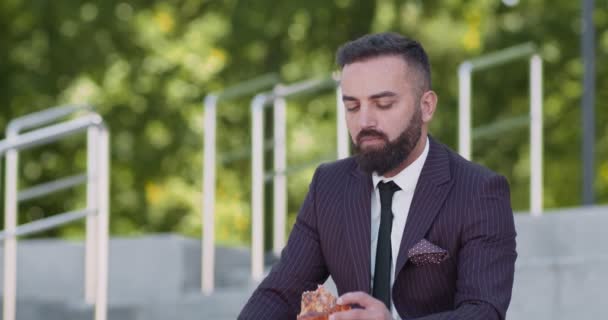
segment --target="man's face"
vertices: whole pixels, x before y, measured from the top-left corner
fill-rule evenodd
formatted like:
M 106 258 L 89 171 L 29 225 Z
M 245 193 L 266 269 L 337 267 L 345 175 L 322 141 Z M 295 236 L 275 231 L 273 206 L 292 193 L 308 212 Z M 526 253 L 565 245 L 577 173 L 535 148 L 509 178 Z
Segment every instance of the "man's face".
M 395 56 L 382 56 L 347 65 L 342 69 L 341 86 L 344 102 L 346 109 L 346 121 L 353 142 L 359 154 L 358 160 L 363 169 L 367 171 L 375 171 L 382 175 L 405 161 L 416 145 L 422 133 L 423 119 L 420 103 L 418 78 L 416 71 L 411 69 L 401 57 Z

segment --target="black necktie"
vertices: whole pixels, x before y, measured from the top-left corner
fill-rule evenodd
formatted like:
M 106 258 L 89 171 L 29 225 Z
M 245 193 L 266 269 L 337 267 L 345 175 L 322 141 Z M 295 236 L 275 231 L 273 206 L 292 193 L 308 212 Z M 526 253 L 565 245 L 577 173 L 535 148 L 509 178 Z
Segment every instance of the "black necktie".
M 383 302 L 390 311 L 391 305 L 391 287 L 390 283 L 392 259 L 391 240 L 391 235 L 393 215 L 392 210 L 392 200 L 393 194 L 397 191 L 402 189 L 392 181 L 385 183 L 379 181 L 378 188 L 380 192 L 381 212 L 380 226 L 379 228 L 376 253 L 375 268 L 373 283 L 373 290 L 372 295 L 379 300 Z

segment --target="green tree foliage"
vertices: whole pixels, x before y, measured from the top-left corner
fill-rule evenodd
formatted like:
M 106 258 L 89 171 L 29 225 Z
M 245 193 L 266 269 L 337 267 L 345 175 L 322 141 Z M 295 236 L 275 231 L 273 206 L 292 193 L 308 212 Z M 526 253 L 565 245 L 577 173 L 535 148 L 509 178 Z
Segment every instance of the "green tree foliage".
M 431 129 L 433 135 L 453 148 L 457 148 L 457 66 L 464 60 L 524 42 L 535 42 L 544 59 L 545 208 L 573 206 L 580 202 L 580 164 L 582 65 L 580 54 L 580 3 L 576 1 L 529 0 L 508 8 L 500 0 L 398 1 L 391 0 L 227 1 L 36 1 L 10 0 L 0 2 L 0 128 L 5 128 L 10 119 L 63 103 L 90 102 L 109 124 L 112 142 L 112 233 L 122 235 L 172 231 L 200 236 L 203 96 L 268 72 L 277 72 L 286 83 L 329 76 L 334 69 L 334 52 L 341 43 L 367 33 L 394 30 L 421 40 L 429 52 L 433 69 L 433 85 L 441 100 Z M 242 244 L 249 241 L 250 216 L 249 97 L 221 103 L 218 113 L 218 174 L 216 235 L 224 243 Z M 288 164 L 298 168 L 289 179 L 289 215 L 292 222 L 306 191 L 315 162 L 335 158 L 335 95 L 329 90 L 314 96 L 299 97 L 288 102 Z M 476 127 L 528 113 L 528 78 L 526 61 L 519 61 L 474 75 L 473 123 Z M 512 184 L 512 200 L 516 211 L 528 208 L 529 177 L 528 131 L 525 125 L 493 136 L 475 139 L 472 158 L 507 176 Z M 608 2 L 598 0 L 594 18 L 597 30 L 596 191 L 598 202 L 608 202 L 608 115 L 606 111 L 608 66 L 600 62 L 608 59 Z M 85 170 L 84 137 L 76 137 L 57 144 L 23 153 L 20 174 L 21 188 Z M 84 206 L 84 190 L 80 188 L 20 205 L 20 223 Z M 83 227 L 76 225 L 48 233 L 79 236 Z

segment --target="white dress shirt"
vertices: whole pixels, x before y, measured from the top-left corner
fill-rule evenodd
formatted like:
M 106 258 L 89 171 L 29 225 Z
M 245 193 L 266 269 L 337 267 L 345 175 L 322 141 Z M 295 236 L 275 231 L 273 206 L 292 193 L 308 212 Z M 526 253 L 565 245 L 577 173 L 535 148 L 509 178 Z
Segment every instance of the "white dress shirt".
M 396 262 L 404 229 L 417 182 L 429 151 L 429 140 L 427 136 L 425 147 L 421 155 L 411 164 L 396 175 L 390 178 L 386 178 L 375 173 L 372 174 L 374 189 L 371 195 L 371 278 L 370 282 L 372 286 L 375 269 L 376 250 L 380 221 L 380 213 L 381 207 L 379 193 L 377 186 L 380 181 L 393 181 L 402 189 L 394 193 L 392 203 L 393 220 L 391 234 L 392 263 L 390 280 L 391 282 L 391 288 L 394 283 Z M 394 319 L 400 319 L 394 305 L 392 297 L 391 298 L 391 312 Z

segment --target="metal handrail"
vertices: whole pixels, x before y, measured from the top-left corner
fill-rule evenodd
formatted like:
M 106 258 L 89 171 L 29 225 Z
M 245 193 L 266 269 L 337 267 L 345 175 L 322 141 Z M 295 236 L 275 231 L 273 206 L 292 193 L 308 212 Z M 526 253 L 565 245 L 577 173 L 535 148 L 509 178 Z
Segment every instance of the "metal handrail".
M 511 47 L 466 61 L 465 63 L 470 64 L 471 68 L 476 71 L 494 67 L 494 66 L 510 62 L 517 59 L 529 57 L 537 53 L 539 48 L 533 43 L 529 42 Z
M 68 105 L 56 107 L 33 113 L 27 115 L 13 120 L 7 125 L 7 136 L 15 135 L 22 131 L 52 123 L 58 119 L 62 118 L 81 111 L 93 111 L 93 106 L 84 104 L 81 105 L 77 104 L 75 105 Z
M 524 43 L 524 44 L 512 47 L 463 62 L 458 69 L 459 88 L 459 152 L 465 159 L 471 159 L 472 149 L 472 138 L 471 103 L 472 91 L 471 80 L 473 72 L 486 69 L 521 59 L 529 59 L 530 91 L 530 112 L 528 117 L 530 122 L 530 211 L 535 217 L 542 214 L 543 206 L 542 202 L 543 194 L 543 166 L 542 162 L 543 154 L 542 148 L 543 142 L 543 127 L 542 110 L 543 106 L 542 95 L 542 60 L 537 48 L 533 43 Z M 492 131 L 503 130 L 505 123 L 492 127 Z M 511 123 L 519 123 L 521 117 L 512 119 Z
M 216 158 L 216 114 L 217 106 L 220 101 L 224 101 L 250 95 L 273 86 L 279 82 L 279 76 L 273 73 L 255 78 L 244 82 L 229 88 L 221 92 L 216 92 L 208 94 L 204 99 L 203 103 L 204 107 L 204 132 L 203 177 L 202 219 L 203 233 L 202 231 L 201 260 L 201 290 L 204 295 L 208 295 L 212 293 L 214 288 L 215 250 L 214 244 L 215 238 L 215 234 L 214 230 L 215 224 L 215 216 Z
M 90 112 L 78 118 L 19 134 L 20 131 L 45 125 L 76 112 L 86 109 L 91 110 L 89 106 L 68 106 L 46 110 L 11 121 L 7 129 L 7 138 L 0 142 L 0 158 L 6 155 L 5 220 L 5 229 L 0 235 L 0 239 L 4 240 L 4 277 L 3 320 L 14 320 L 16 313 L 16 278 L 17 236 L 31 234 L 63 225 L 82 218 L 87 218 L 86 228 L 85 299 L 88 303 L 95 303 L 95 320 L 105 320 L 107 313 L 107 274 L 109 206 L 109 135 L 101 117 L 97 114 Z M 17 212 L 18 202 L 52 192 L 70 187 L 83 182 L 82 176 L 75 176 L 40 185 L 26 190 L 24 195 L 19 197 L 17 176 L 19 151 L 37 146 L 54 142 L 60 139 L 83 131 L 87 131 L 87 209 L 64 213 L 17 226 Z
M 96 114 L 91 114 L 72 120 L 64 122 L 32 131 L 16 136 L 11 136 L 0 142 L 0 156 L 8 152 L 6 151 L 13 150 L 20 151 L 40 145 L 48 144 L 61 139 L 64 137 L 69 136 L 94 126 L 101 126 L 103 122 L 102 118 Z
M 18 197 L 19 202 L 22 202 L 40 197 L 77 186 L 86 183 L 88 178 L 86 174 L 80 174 L 56 180 L 51 182 L 45 183 L 29 188 L 25 190 L 21 191 Z
M 274 172 L 275 172 L 273 185 L 274 199 L 273 208 L 274 214 L 273 219 L 273 252 L 278 256 L 284 246 L 286 236 L 285 232 L 287 204 L 286 157 L 286 98 L 331 88 L 336 90 L 337 102 L 337 148 L 338 158 L 344 158 L 348 156 L 348 135 L 345 122 L 344 109 L 342 102 L 342 95 L 337 81 L 331 77 L 309 80 L 285 86 L 277 85 L 273 91 L 256 95 L 251 102 L 252 140 L 252 236 L 251 275 L 254 281 L 260 281 L 263 276 L 264 259 L 263 244 L 264 224 L 263 205 L 264 183 L 265 179 L 264 174 L 264 109 L 270 106 L 274 107 Z
M 19 225 L 16 229 L 14 233 L 9 233 L 4 231 L 0 232 L 0 242 L 10 237 L 15 237 L 29 235 L 52 229 L 83 218 L 96 212 L 92 211 L 86 210 L 77 210 L 55 215 L 50 217 Z

